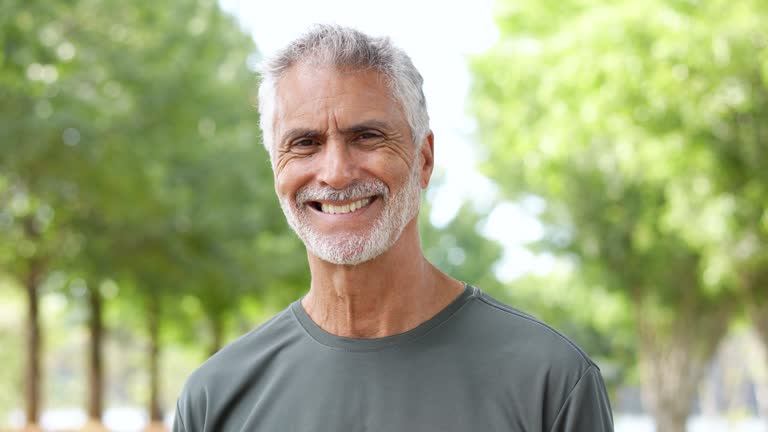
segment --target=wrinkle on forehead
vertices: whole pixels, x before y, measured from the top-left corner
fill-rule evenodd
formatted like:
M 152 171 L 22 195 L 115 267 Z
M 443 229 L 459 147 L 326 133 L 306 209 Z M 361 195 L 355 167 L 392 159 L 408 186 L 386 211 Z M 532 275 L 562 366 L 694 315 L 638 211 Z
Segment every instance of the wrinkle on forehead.
M 290 67 L 283 76 L 276 84 L 275 107 L 272 124 L 275 144 L 279 144 L 281 134 L 278 127 L 289 116 L 297 113 L 288 113 L 285 105 L 294 97 L 302 95 L 309 95 L 316 90 L 318 81 L 322 79 L 324 91 L 328 96 L 319 95 L 311 98 L 315 106 L 307 110 L 307 116 L 327 106 L 330 100 L 338 98 L 348 92 L 343 90 L 345 80 L 336 78 L 347 76 L 362 74 L 374 79 L 386 90 L 386 96 L 393 104 L 401 118 L 410 129 L 402 105 L 395 97 L 386 79 L 385 75 L 371 68 L 338 67 L 325 65 L 317 65 L 311 62 L 303 62 Z M 338 127 L 338 123 L 332 122 L 329 115 L 328 124 L 333 124 Z M 287 82 L 290 82 L 293 88 L 287 89 Z M 372 86 L 370 91 L 377 91 L 376 87 Z

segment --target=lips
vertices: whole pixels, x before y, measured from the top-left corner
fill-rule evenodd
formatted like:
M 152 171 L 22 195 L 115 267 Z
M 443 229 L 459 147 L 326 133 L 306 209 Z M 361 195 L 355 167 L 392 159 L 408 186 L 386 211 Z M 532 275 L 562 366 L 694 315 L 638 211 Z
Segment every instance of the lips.
M 326 215 L 342 215 L 359 213 L 372 205 L 379 197 L 386 203 L 389 192 L 387 186 L 380 180 L 371 178 L 357 181 L 348 185 L 342 189 L 334 189 L 324 185 L 308 185 L 299 189 L 296 194 L 295 201 L 296 209 L 300 212 L 305 209 L 309 208 Z

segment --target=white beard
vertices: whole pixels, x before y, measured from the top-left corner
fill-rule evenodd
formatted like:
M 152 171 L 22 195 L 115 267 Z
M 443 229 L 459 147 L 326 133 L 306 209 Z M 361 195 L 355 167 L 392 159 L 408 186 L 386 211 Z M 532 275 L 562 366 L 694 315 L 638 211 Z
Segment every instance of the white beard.
M 356 182 L 343 189 L 338 190 L 328 187 L 306 186 L 297 191 L 293 204 L 286 198 L 280 198 L 280 204 L 290 226 L 302 240 L 309 252 L 327 262 L 340 265 L 356 265 L 374 259 L 389 249 L 399 238 L 407 224 L 417 215 L 420 207 L 421 193 L 419 178 L 419 164 L 414 164 L 414 168 L 400 192 L 391 196 L 389 189 L 381 180 L 373 179 Z M 310 216 L 307 202 L 325 200 L 352 200 L 364 198 L 373 195 L 378 195 L 383 202 L 383 211 L 370 227 L 363 232 L 330 234 L 324 234 L 317 231 L 310 221 Z

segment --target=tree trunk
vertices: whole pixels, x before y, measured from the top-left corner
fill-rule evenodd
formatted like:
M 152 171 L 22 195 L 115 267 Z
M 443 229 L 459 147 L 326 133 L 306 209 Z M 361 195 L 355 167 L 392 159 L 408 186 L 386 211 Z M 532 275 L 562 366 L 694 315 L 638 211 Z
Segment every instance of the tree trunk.
M 757 406 L 757 411 L 758 416 L 764 419 L 768 419 L 768 383 L 764 380 L 761 382 L 756 383 L 755 394 Z M 766 426 L 764 423 L 764 429 Z
M 674 318 L 664 323 L 646 318 L 655 314 L 642 308 L 638 312 L 638 323 L 640 347 L 639 358 L 639 368 L 642 384 L 641 389 L 644 403 L 654 417 L 657 432 L 685 432 L 687 419 L 691 411 L 696 398 L 698 385 L 710 362 L 719 342 L 727 331 L 729 314 L 727 306 L 718 311 L 682 308 L 676 311 Z
M 31 431 L 39 430 L 38 422 L 40 415 L 40 407 L 42 380 L 42 370 L 41 366 L 42 354 L 42 338 L 39 309 L 40 299 L 40 286 L 43 279 L 46 266 L 46 261 L 39 255 L 28 258 L 26 271 L 23 280 L 28 302 L 26 334 L 27 338 L 26 386 L 25 391 L 26 405 L 25 410 L 26 430 Z M 40 227 L 34 217 L 28 216 L 23 220 L 24 233 L 28 240 L 36 244 L 40 241 L 41 234 Z
M 159 323 L 160 317 L 160 309 L 159 298 L 151 294 L 150 295 L 148 313 L 149 349 L 149 356 L 148 361 L 150 385 L 150 397 L 148 410 L 150 423 L 162 422 L 162 410 L 160 404 L 160 343 L 159 339 L 160 327 Z
M 655 416 L 656 432 L 687 432 L 687 424 L 688 412 L 673 412 L 670 408 L 670 410 L 661 411 Z
M 758 336 L 766 350 L 768 353 L 768 305 L 760 305 L 747 303 L 748 305 L 748 310 L 754 327 Z
M 768 272 L 765 265 L 761 265 L 755 270 L 746 272 L 742 275 L 741 284 L 742 294 L 744 297 L 743 302 L 746 306 L 749 317 L 751 320 L 758 338 L 762 345 L 764 356 L 762 357 L 768 361 Z M 764 377 L 765 378 L 756 384 L 755 394 L 757 401 L 758 414 L 765 418 L 768 416 L 768 378 Z
M 24 282 L 28 302 L 27 317 L 27 351 L 26 374 L 26 401 L 25 418 L 28 430 L 36 430 L 40 414 L 40 394 L 42 380 L 41 359 L 42 336 L 40 329 L 39 302 L 39 290 L 42 277 L 42 266 L 39 261 L 32 259 Z
M 768 353 L 768 306 L 753 304 L 748 303 L 750 316 L 757 335 L 762 344 L 764 353 Z M 768 379 L 764 379 L 756 384 L 755 394 L 757 401 L 758 414 L 764 418 L 768 418 Z M 768 355 L 763 357 L 768 360 Z
M 211 326 L 211 345 L 209 351 L 209 355 L 212 356 L 220 350 L 222 345 L 223 335 L 223 325 L 222 320 L 218 317 L 209 317 L 209 321 Z
M 103 300 L 98 287 L 92 284 L 88 285 L 88 297 L 90 312 L 89 322 L 90 342 L 88 357 L 88 378 L 89 396 L 87 409 L 87 413 L 89 420 L 89 425 L 88 430 L 98 430 L 100 425 L 102 425 L 103 403 L 104 376 L 103 363 L 103 335 L 104 335 L 102 306 Z
M 697 365 L 692 365 L 686 370 L 684 365 L 663 361 L 663 357 L 677 357 L 685 354 L 684 349 L 676 350 L 672 352 L 657 352 L 658 347 L 651 348 L 642 346 L 647 344 L 641 342 L 640 361 L 641 388 L 644 403 L 654 417 L 657 432 L 685 432 L 687 417 L 691 410 L 696 393 L 695 388 L 704 368 Z M 665 362 L 667 366 L 661 366 Z

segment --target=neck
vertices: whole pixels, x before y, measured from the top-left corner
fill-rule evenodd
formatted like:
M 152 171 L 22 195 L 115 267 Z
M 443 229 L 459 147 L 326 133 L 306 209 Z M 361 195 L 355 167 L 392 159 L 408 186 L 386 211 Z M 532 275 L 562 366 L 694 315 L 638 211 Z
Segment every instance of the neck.
M 383 337 L 401 333 L 414 328 L 439 312 L 461 293 L 463 285 L 441 272 L 425 259 L 421 250 L 415 218 L 406 227 L 397 242 L 387 252 L 372 260 L 355 266 L 333 265 L 310 254 L 309 259 L 312 280 L 310 290 L 302 301 L 302 305 L 313 320 L 323 329 L 338 336 L 361 338 Z

